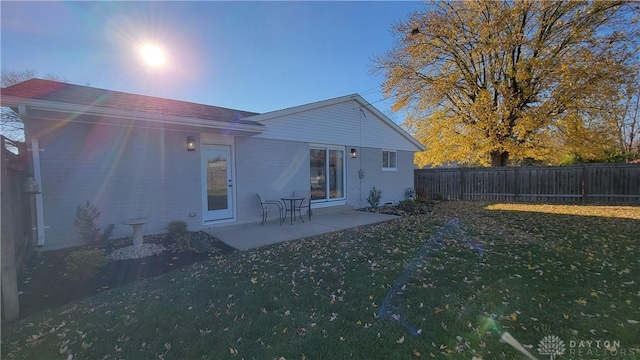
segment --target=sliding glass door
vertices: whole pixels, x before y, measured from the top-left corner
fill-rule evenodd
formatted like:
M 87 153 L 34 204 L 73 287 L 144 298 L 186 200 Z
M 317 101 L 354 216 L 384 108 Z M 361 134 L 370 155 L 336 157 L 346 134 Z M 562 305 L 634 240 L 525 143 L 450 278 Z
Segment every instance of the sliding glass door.
M 345 199 L 345 152 L 344 148 L 336 147 L 312 147 L 310 150 L 310 170 L 311 192 L 311 199 L 315 201 L 325 201 L 341 199 Z

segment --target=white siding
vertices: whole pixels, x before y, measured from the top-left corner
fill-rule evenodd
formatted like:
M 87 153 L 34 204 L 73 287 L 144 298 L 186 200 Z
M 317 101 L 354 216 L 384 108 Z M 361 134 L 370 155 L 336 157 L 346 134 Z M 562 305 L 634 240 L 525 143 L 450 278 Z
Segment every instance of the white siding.
M 347 161 L 347 184 L 349 197 L 347 203 L 357 208 L 368 207 L 369 203 L 366 200 L 372 187 L 382 190 L 381 205 L 387 202 L 397 202 L 406 199 L 406 189 L 414 187 L 414 179 L 413 152 L 407 151 L 398 151 L 398 167 L 397 171 L 382 171 L 382 149 L 376 148 L 358 148 L 358 158 L 354 159 L 350 158 Z M 360 178 L 358 173 L 361 168 L 364 173 L 364 177 Z
M 60 127 L 58 122 L 32 120 L 25 122 L 29 136 L 38 136 L 41 149 L 42 192 L 44 209 L 45 233 L 45 247 L 63 247 L 82 243 L 74 223 L 77 207 L 88 201 L 96 206 L 101 213 L 96 223 L 103 228 L 112 223 L 116 225 L 114 237 L 131 236 L 131 227 L 120 223 L 127 219 L 143 217 L 150 219 L 143 229 L 145 234 L 163 233 L 168 222 L 174 220 L 184 220 L 193 230 L 201 228 L 201 192 L 199 151 L 191 152 L 185 150 L 186 135 L 194 135 L 198 138 L 197 133 L 192 133 L 73 123 L 67 123 Z M 189 213 L 195 213 L 197 217 L 189 217 Z
M 236 137 L 237 200 L 238 212 L 238 222 L 242 223 L 249 222 L 256 222 L 261 220 L 261 211 L 257 195 L 258 191 L 268 199 L 279 199 L 285 196 L 292 196 L 294 190 L 302 190 L 310 188 L 310 172 L 309 147 L 307 143 L 243 137 Z
M 268 128 L 263 133 L 254 137 L 283 140 L 298 141 L 312 143 L 343 145 L 347 144 L 366 147 L 377 147 L 411 151 L 418 150 L 402 134 L 379 118 L 365 106 L 362 106 L 354 100 L 343 102 L 266 120 L 260 121 Z

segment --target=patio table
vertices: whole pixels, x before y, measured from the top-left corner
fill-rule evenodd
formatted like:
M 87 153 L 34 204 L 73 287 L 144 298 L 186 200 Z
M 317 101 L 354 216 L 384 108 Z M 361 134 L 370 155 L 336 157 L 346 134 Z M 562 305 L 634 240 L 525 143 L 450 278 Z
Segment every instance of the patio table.
M 286 201 L 289 201 L 290 205 L 290 207 L 286 209 L 284 218 L 286 219 L 286 214 L 287 212 L 291 212 L 290 219 L 290 224 L 292 225 L 294 219 L 295 221 L 295 205 L 298 200 L 301 204 L 303 200 L 304 201 L 305 197 L 298 197 L 294 196 L 292 197 L 282 197 L 281 199 L 286 205 Z M 305 222 L 304 221 L 301 215 L 300 217 L 303 222 Z

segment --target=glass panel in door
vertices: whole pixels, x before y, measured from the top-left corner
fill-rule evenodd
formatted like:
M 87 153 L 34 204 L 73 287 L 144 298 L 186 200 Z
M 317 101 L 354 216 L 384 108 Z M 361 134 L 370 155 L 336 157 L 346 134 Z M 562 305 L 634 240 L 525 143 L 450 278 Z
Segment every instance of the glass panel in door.
M 230 150 L 230 146 L 207 145 L 203 145 L 203 170 L 204 176 L 203 180 L 204 194 L 204 220 L 216 220 L 220 219 L 231 218 L 233 214 L 232 209 L 232 182 L 231 171 Z
M 314 200 L 326 199 L 326 149 L 316 149 L 312 148 L 310 151 L 310 170 L 311 192 L 311 199 Z
M 331 199 L 344 198 L 344 150 L 329 150 L 329 198 Z
M 316 201 L 341 199 L 345 198 L 345 149 L 325 148 L 310 148 L 310 165 L 311 199 Z

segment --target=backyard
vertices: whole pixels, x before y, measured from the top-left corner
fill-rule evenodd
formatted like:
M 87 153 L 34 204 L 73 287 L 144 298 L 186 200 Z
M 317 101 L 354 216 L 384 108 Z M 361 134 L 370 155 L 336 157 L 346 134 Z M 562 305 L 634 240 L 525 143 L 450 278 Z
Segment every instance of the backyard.
M 640 248 L 640 207 L 505 204 L 470 202 L 436 202 L 430 214 L 410 215 L 391 221 L 250 250 L 225 253 L 167 273 L 103 291 L 97 294 L 2 325 L 2 359 L 107 359 L 130 358 L 161 359 L 331 359 L 348 358 L 381 359 L 443 358 L 448 359 L 526 359 L 525 351 L 539 359 L 640 359 Z M 509 341 L 509 334 L 519 342 Z

